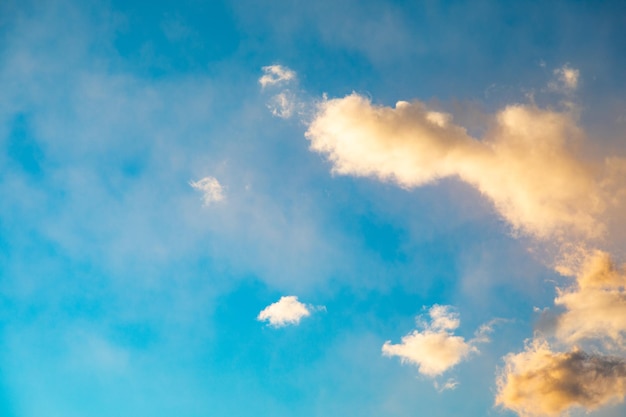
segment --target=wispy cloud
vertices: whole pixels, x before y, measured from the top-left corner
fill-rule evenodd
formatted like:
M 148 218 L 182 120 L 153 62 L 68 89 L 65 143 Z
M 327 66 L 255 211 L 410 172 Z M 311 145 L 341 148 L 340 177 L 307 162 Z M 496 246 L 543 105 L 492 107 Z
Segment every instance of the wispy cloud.
M 435 381 L 434 385 L 436 390 L 441 393 L 442 392 L 456 389 L 458 385 L 458 381 L 452 378 L 450 378 L 443 383 L 441 384 Z
M 566 64 L 559 68 L 556 68 L 553 72 L 556 77 L 556 80 L 549 83 L 550 89 L 561 92 L 565 93 L 569 93 L 575 91 L 578 87 L 579 83 L 580 71 Z
M 296 101 L 292 91 L 286 90 L 272 97 L 268 103 L 268 107 L 273 115 L 277 117 L 284 118 L 289 118 L 293 115 L 296 108 Z
M 465 359 L 472 353 L 478 353 L 476 346 L 477 340 L 466 341 L 463 337 L 452 334 L 460 325 L 459 314 L 452 310 L 451 306 L 434 305 L 429 310 L 430 321 L 424 321 L 422 317 L 418 315 L 417 324 L 423 330 L 415 330 L 404 336 L 400 344 L 393 344 L 389 340 L 382 346 L 382 353 L 386 356 L 398 356 L 403 363 L 409 363 L 417 366 L 420 373 L 430 377 L 434 377 L 445 372 Z M 480 338 L 481 342 L 486 340 Z
M 225 198 L 224 192 L 224 188 L 215 177 L 206 177 L 196 181 L 191 181 L 189 185 L 195 189 L 202 192 L 202 198 L 204 206 L 208 206 L 213 203 L 223 201 Z
M 259 78 L 259 82 L 263 88 L 270 86 L 279 85 L 296 79 L 296 72 L 287 67 L 280 65 L 271 65 L 262 67 L 263 72 L 264 74 Z
M 295 114 L 302 106 L 293 90 L 287 87 L 296 81 L 296 75 L 295 71 L 280 65 L 271 65 L 262 68 L 264 74 L 258 79 L 263 89 L 270 87 L 280 88 L 280 92 L 272 96 L 268 102 L 267 106 L 273 115 L 285 119 L 289 118 Z
M 317 307 L 304 304 L 299 301 L 297 296 L 283 296 L 276 302 L 271 304 L 262 310 L 257 317 L 257 320 L 262 321 L 267 321 L 271 327 L 283 327 L 289 325 L 298 325 L 303 318 L 308 317 L 315 311 L 319 309 L 324 309 L 324 307 Z

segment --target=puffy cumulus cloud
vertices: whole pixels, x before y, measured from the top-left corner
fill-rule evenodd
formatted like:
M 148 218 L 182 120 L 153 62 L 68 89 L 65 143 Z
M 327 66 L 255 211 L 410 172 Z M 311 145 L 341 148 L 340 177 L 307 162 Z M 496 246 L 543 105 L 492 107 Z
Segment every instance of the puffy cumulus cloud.
M 555 353 L 544 340 L 536 339 L 521 353 L 505 356 L 505 367 L 498 377 L 497 403 L 524 416 L 557 416 L 575 405 L 591 411 L 608 403 L 623 400 L 626 388 L 626 361 L 621 356 L 605 356 L 606 351 L 623 355 L 626 327 L 626 269 L 615 267 L 607 251 L 591 250 L 615 236 L 614 224 L 623 220 L 623 201 L 626 194 L 626 158 L 610 157 L 598 160 L 580 151 L 586 134 L 577 124 L 578 107 L 567 101 L 561 103 L 562 111 L 539 107 L 534 104 L 517 104 L 506 106 L 490 116 L 490 125 L 482 137 L 474 137 L 449 114 L 434 109 L 419 101 L 399 101 L 394 107 L 375 105 L 366 97 L 354 93 L 343 98 L 322 100 L 308 126 L 306 136 L 313 151 L 326 155 L 335 174 L 368 177 L 395 183 L 404 188 L 413 188 L 451 177 L 460 179 L 478 190 L 513 228 L 542 243 L 550 263 L 560 274 L 576 278 L 571 286 L 559 290 L 554 304 L 559 308 L 549 318 L 554 341 L 561 351 Z M 458 317 L 436 308 L 430 310 L 431 322 L 403 337 L 400 344 L 384 343 L 383 353 L 419 367 L 420 373 L 430 376 L 439 375 L 477 351 L 476 344 L 488 340 L 489 325 L 479 330 L 470 342 L 452 333 L 459 325 Z M 553 72 L 556 78 L 549 86 L 549 90 L 569 95 L 579 86 L 580 72 L 566 64 Z M 588 354 L 574 345 L 592 343 L 601 353 Z
M 409 363 L 417 366 L 420 373 L 430 377 L 434 377 L 443 373 L 456 365 L 473 353 L 478 353 L 475 343 L 487 341 L 483 335 L 469 341 L 460 336 L 456 336 L 452 332 L 460 326 L 459 315 L 448 306 L 435 305 L 429 310 L 430 322 L 423 320 L 421 316 L 417 318 L 417 323 L 423 330 L 416 330 L 402 337 L 401 343 L 393 344 L 389 341 L 385 342 L 382 348 L 383 356 L 398 356 L 403 363 Z M 450 386 L 444 389 L 453 388 L 457 384 Z
M 316 310 L 324 309 L 324 307 L 317 307 L 303 304 L 299 301 L 297 296 L 283 296 L 276 302 L 271 304 L 261 311 L 257 317 L 257 320 L 262 321 L 267 321 L 271 327 L 281 327 L 289 325 L 298 325 L 302 319 L 309 316 Z
M 367 98 L 354 93 L 343 98 L 322 101 L 306 133 L 312 150 L 326 155 L 332 164 L 332 171 L 338 174 L 371 177 L 394 182 L 405 188 L 417 187 L 447 177 L 457 177 L 476 188 L 493 203 L 498 212 L 516 229 L 540 239 L 558 238 L 572 233 L 581 238 L 598 238 L 606 230 L 600 216 L 605 210 L 611 193 L 610 186 L 621 186 L 621 182 L 607 177 L 610 170 L 586 164 L 576 153 L 574 144 L 584 136 L 570 113 L 542 109 L 532 105 L 510 105 L 494 115 L 493 126 L 480 141 L 470 136 L 464 127 L 453 124 L 451 115 L 433 110 L 421 102 L 398 102 L 394 108 L 374 105 Z M 624 166 L 624 160 L 612 160 L 611 165 Z
M 555 300 L 555 305 L 563 308 L 564 312 L 557 316 L 556 323 L 556 335 L 559 340 L 570 344 L 579 342 L 583 340 L 602 340 L 614 347 L 624 347 L 626 328 L 626 271 L 615 266 L 609 254 L 598 250 L 589 254 L 573 287 L 565 290 L 559 290 L 558 296 Z
M 591 410 L 598 408 L 609 403 L 622 401 L 626 393 L 626 363 L 623 358 L 586 353 L 577 349 L 567 352 L 553 352 L 546 342 L 536 341 L 527 346 L 523 352 L 516 354 L 509 354 L 505 359 L 505 366 L 502 370 L 497 381 L 498 391 L 496 399 L 497 404 L 514 411 L 524 417 L 557 416 L 576 406 Z
M 189 183 L 193 188 L 202 192 L 203 196 L 203 202 L 205 206 L 208 206 L 215 202 L 219 202 L 225 200 L 224 192 L 224 188 L 215 177 L 205 177 L 198 181 L 192 181 Z
M 271 65 L 262 67 L 263 74 L 258 80 L 262 87 L 272 86 L 295 80 L 296 76 L 295 72 L 287 67 L 280 65 Z

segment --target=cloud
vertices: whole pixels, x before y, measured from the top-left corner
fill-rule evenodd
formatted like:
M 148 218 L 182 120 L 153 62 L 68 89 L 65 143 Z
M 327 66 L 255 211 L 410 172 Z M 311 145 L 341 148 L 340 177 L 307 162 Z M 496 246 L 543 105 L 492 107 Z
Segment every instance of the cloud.
M 298 301 L 298 296 L 282 296 L 279 301 L 271 304 L 261 311 L 257 317 L 257 320 L 262 321 L 267 321 L 271 327 L 283 327 L 289 325 L 298 325 L 302 319 L 311 315 L 311 313 L 317 309 L 324 309 L 324 307 L 316 307 L 304 304 Z
M 575 283 L 559 290 L 555 301 L 556 311 L 550 313 L 554 342 L 564 352 L 553 352 L 544 339 L 535 339 L 522 353 L 505 356 L 506 367 L 499 377 L 497 403 L 524 416 L 556 415 L 576 405 L 592 410 L 608 403 L 624 400 L 626 367 L 623 357 L 606 355 L 607 350 L 623 355 L 626 326 L 626 270 L 615 267 L 609 253 L 597 248 L 607 244 L 609 234 L 615 235 L 614 224 L 622 218 L 626 181 L 626 159 L 617 157 L 596 158 L 584 148 L 585 133 L 578 123 L 579 106 L 563 100 L 559 109 L 538 107 L 535 103 L 507 105 L 491 115 L 484 134 L 475 138 L 450 115 L 419 101 L 400 101 L 393 107 L 372 104 L 369 98 L 354 93 L 343 98 L 322 100 L 308 125 L 306 136 L 310 143 L 310 149 L 327 157 L 335 174 L 374 178 L 408 189 L 434 183 L 443 178 L 457 178 L 478 190 L 513 229 L 541 243 L 550 264 L 558 273 L 575 278 Z M 431 322 L 403 337 L 400 344 L 384 343 L 383 353 L 418 366 L 420 373 L 433 377 L 444 372 L 476 352 L 475 344 L 485 341 L 493 323 L 483 326 L 470 342 L 452 333 L 459 326 L 458 317 L 444 310 L 430 309 Z M 578 70 L 566 65 L 553 71 L 557 79 L 549 84 L 550 90 L 569 95 L 578 87 L 580 75 Z M 591 355 L 578 346 L 583 343 L 601 347 Z
M 590 339 L 602 340 L 613 346 L 624 347 L 626 328 L 626 270 L 615 267 L 609 253 L 597 250 L 588 255 L 574 286 L 565 290 L 560 290 L 558 296 L 555 300 L 555 305 L 564 308 L 565 311 L 556 317 L 556 335 L 559 340 L 571 344 Z
M 429 309 L 430 322 L 423 321 L 421 317 L 417 318 L 418 326 L 423 327 L 422 331 L 416 330 L 402 337 L 402 343 L 392 345 L 390 341 L 385 342 L 382 348 L 383 356 L 399 356 L 403 363 L 409 363 L 417 366 L 420 373 L 430 377 L 434 377 L 443 373 L 456 365 L 473 353 L 478 353 L 474 340 L 467 341 L 462 337 L 454 335 L 452 331 L 456 330 L 460 324 L 459 315 L 449 306 L 435 305 Z
M 578 86 L 580 74 L 579 70 L 572 68 L 567 64 L 563 66 L 554 70 L 554 74 L 557 78 L 557 82 L 553 82 L 549 84 L 550 88 L 555 90 L 567 93 L 576 90 Z
M 288 90 L 286 90 L 272 97 L 268 104 L 268 107 L 274 116 L 286 119 L 292 116 L 296 108 L 296 103 L 294 95 Z
M 626 362 L 621 358 L 587 353 L 576 349 L 566 353 L 553 352 L 545 342 L 535 341 L 521 353 L 508 355 L 505 359 L 505 366 L 498 378 L 498 391 L 496 399 L 497 404 L 514 411 L 523 417 L 556 416 L 575 406 L 582 407 L 588 410 L 593 410 L 609 403 L 622 401 L 626 393 Z
M 212 177 L 205 177 L 198 181 L 191 181 L 190 184 L 193 188 L 202 192 L 203 194 L 203 205 L 208 206 L 215 202 L 219 202 L 224 200 L 225 198 L 223 191 L 224 191 L 223 187 L 216 178 Z
M 279 65 L 271 65 L 262 67 L 264 74 L 258 80 L 262 87 L 263 88 L 270 86 L 278 85 L 290 81 L 295 80 L 296 76 L 295 72 L 287 67 Z
M 287 88 L 283 88 L 279 93 L 272 96 L 267 105 L 268 108 L 274 116 L 285 119 L 289 118 L 298 110 L 302 110 L 303 105 L 299 101 L 296 94 L 291 90 Z M 296 73 L 292 70 L 286 67 L 279 65 L 264 66 L 262 69 L 265 74 L 258 79 L 263 89 L 268 86 L 281 86 L 284 84 L 289 84 L 296 80 Z
M 614 160 L 597 166 L 585 163 L 575 150 L 575 144 L 584 137 L 572 114 L 521 104 L 507 106 L 493 116 L 493 127 L 479 140 L 471 137 L 463 127 L 453 123 L 451 115 L 433 110 L 419 101 L 397 103 L 395 108 L 375 105 L 367 98 L 354 93 L 343 98 L 326 100 L 319 103 L 317 113 L 309 125 L 306 136 L 310 141 L 312 150 L 326 155 L 332 164 L 332 171 L 337 174 L 370 177 L 393 182 L 405 188 L 417 187 L 446 177 L 456 177 L 476 188 L 491 201 L 496 209 L 515 229 L 540 239 L 562 239 L 567 234 L 583 239 L 599 238 L 606 230 L 600 218 L 612 196 L 610 186 L 622 186 L 611 173 L 612 166 L 625 166 L 624 160 Z
M 443 384 L 439 384 L 439 383 L 435 381 L 434 385 L 438 392 L 444 392 L 442 391 L 452 390 L 456 389 L 458 385 L 458 381 L 455 381 L 457 380 L 451 378 L 451 379 L 446 380 Z

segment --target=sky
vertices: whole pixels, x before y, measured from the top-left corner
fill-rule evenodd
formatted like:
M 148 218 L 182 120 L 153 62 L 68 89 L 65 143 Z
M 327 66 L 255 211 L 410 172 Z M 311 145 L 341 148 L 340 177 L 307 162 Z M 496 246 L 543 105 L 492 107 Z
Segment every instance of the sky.
M 268 416 L 617 417 L 626 415 L 626 38 L 626 5 L 619 1 L 388 1 L 110 0 L 1 0 L 0 13 L 0 415 L 8 417 Z

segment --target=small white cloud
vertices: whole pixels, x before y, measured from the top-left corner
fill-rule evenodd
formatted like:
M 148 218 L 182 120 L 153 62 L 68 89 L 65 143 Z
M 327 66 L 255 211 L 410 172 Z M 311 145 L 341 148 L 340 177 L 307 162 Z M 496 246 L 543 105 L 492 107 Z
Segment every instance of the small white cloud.
M 283 327 L 289 325 L 298 325 L 302 318 L 310 316 L 315 310 L 324 310 L 326 307 L 317 307 L 303 304 L 299 301 L 297 296 L 282 296 L 280 300 L 268 306 L 259 313 L 256 320 L 263 321 L 267 321 L 271 327 Z
M 265 66 L 262 68 L 264 75 L 259 78 L 259 82 L 263 88 L 279 84 L 293 80 L 296 78 L 296 72 L 286 67 L 279 65 L 271 65 L 269 66 Z
M 296 107 L 295 98 L 291 92 L 287 90 L 282 92 L 272 97 L 272 98 L 268 104 L 268 107 L 274 116 L 286 119 L 292 116 L 294 112 Z
M 424 328 L 422 331 L 416 330 L 402 337 L 402 343 L 392 345 L 390 341 L 385 342 L 382 348 L 383 356 L 399 356 L 403 363 L 410 363 L 417 366 L 420 373 L 430 377 L 434 377 L 443 373 L 459 363 L 473 353 L 479 353 L 474 344 L 487 341 L 484 335 L 490 327 L 481 328 L 477 334 L 477 338 L 467 341 L 462 337 L 454 335 L 452 331 L 458 328 L 460 324 L 459 315 L 449 306 L 435 305 L 429 309 L 430 324 L 418 317 L 417 323 Z M 456 386 L 445 383 L 443 389 L 450 389 Z
M 553 72 L 557 78 L 557 82 L 551 82 L 549 85 L 550 88 L 561 92 L 571 92 L 577 89 L 579 81 L 580 74 L 579 70 L 571 67 L 567 64 L 566 64 L 560 68 L 555 69 Z
M 440 384 L 436 381 L 434 382 L 434 386 L 437 391 L 441 393 L 441 392 L 449 390 L 455 390 L 458 385 L 458 381 L 452 378 L 451 378 L 442 384 Z
M 205 206 L 207 206 L 215 202 L 223 201 L 225 198 L 223 191 L 225 191 L 223 187 L 216 178 L 212 177 L 205 177 L 198 181 L 192 181 L 189 183 L 193 188 L 202 192 L 203 194 L 203 202 Z

